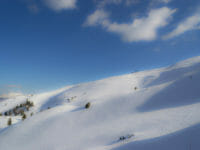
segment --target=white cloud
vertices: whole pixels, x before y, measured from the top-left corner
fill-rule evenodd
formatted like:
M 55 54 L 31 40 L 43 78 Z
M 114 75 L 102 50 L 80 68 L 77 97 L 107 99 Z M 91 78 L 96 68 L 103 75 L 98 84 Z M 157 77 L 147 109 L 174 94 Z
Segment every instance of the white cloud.
M 154 9 L 150 11 L 147 17 L 139 18 L 134 20 L 130 23 L 126 23 L 120 24 L 115 22 L 111 22 L 108 17 L 108 13 L 101 11 L 101 15 L 97 15 L 99 10 L 98 10 L 88 17 L 86 23 L 89 26 L 102 25 L 100 26 L 104 27 L 107 31 L 119 34 L 122 38 L 124 40 L 128 42 L 141 41 L 151 41 L 157 38 L 157 30 L 167 25 L 169 20 L 169 19 L 175 11 L 165 7 L 157 9 Z M 91 18 L 96 18 L 94 19 L 89 19 Z M 93 20 L 94 21 L 89 21 L 89 20 Z
M 119 4 L 123 1 L 121 0 L 104 0 L 100 1 L 96 1 L 98 2 L 98 7 L 101 8 L 102 8 L 109 4 Z
M 96 10 L 94 13 L 87 17 L 87 19 L 85 23 L 84 24 L 84 25 L 89 26 L 93 26 L 101 24 L 106 20 L 107 20 L 109 16 L 108 13 L 103 10 Z
M 100 1 L 96 0 L 98 3 L 98 8 L 103 8 L 108 5 L 112 4 L 117 5 L 123 3 L 127 6 L 129 6 L 133 4 L 136 4 L 140 2 L 140 0 L 102 0 Z M 160 0 L 162 1 L 164 1 L 162 0 Z M 167 0 L 164 0 L 165 1 Z
M 200 15 L 198 12 L 197 14 L 193 14 L 195 15 L 189 17 L 179 24 L 173 31 L 168 34 L 169 35 L 164 36 L 164 39 L 167 39 L 175 37 L 180 35 L 186 32 L 191 30 L 200 29 Z
M 170 0 L 157 0 L 164 3 L 168 3 L 172 1 Z
M 149 0 L 148 10 L 149 9 L 154 8 L 161 4 L 166 6 L 166 5 L 172 1 L 173 0 Z
M 50 8 L 56 11 L 59 11 L 68 9 L 72 9 L 76 8 L 76 4 L 77 0 L 44 0 L 45 4 Z
M 139 3 L 141 1 L 139 0 L 126 0 L 126 6 L 130 6 L 130 5 Z
M 37 14 L 39 11 L 39 7 L 35 4 L 32 4 L 28 5 L 28 7 L 29 11 L 35 14 Z
M 114 5 L 119 4 L 123 3 L 122 2 L 126 4 L 126 6 L 130 6 L 130 5 L 139 3 L 142 1 L 140 0 L 102 0 L 100 1 L 96 0 L 97 3 L 98 1 L 98 6 L 99 8 L 103 8 L 107 5 L 112 4 L 116 4 Z M 152 5 L 156 3 L 165 3 L 166 4 L 172 1 L 173 0 L 150 0 L 150 4 Z

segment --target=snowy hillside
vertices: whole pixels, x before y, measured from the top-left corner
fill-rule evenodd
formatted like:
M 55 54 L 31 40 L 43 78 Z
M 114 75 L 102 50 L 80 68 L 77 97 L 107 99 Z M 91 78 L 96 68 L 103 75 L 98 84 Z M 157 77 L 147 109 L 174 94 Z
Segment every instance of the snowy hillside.
M 200 144 L 199 140 L 200 136 L 200 57 L 194 57 L 169 67 L 139 72 L 105 79 L 93 82 L 69 86 L 55 91 L 33 95 L 18 95 L 14 97 L 2 99 L 0 102 L 0 110 L 3 114 L 0 117 L 0 150 L 200 150 Z M 20 115 L 5 116 L 4 113 L 18 105 L 25 103 L 27 99 L 35 104 L 24 112 L 28 116 L 23 122 Z M 7 127 L 7 122 L 8 118 L 12 118 L 12 125 Z M 91 105 L 87 110 L 85 106 L 89 101 Z

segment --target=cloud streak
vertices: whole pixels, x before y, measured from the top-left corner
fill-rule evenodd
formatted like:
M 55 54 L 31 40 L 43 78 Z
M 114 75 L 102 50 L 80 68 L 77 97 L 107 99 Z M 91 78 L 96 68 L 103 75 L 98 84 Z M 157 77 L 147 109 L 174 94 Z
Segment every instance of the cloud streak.
M 39 7 L 35 4 L 32 4 L 28 5 L 28 7 L 29 11 L 35 14 L 39 13 Z
M 98 10 L 97 10 L 92 14 L 88 16 L 84 24 L 86 26 L 94 26 L 103 24 L 103 22 L 108 20 L 109 16 L 109 14 L 105 11 L 100 9 Z
M 44 0 L 45 4 L 51 9 L 55 11 L 67 10 L 76 8 L 76 6 L 77 0 Z
M 200 29 L 200 14 L 198 13 L 197 13 L 193 15 L 185 19 L 185 20 L 178 24 L 178 26 L 171 32 L 162 38 L 166 39 L 169 39 L 180 35 L 188 31 L 193 30 Z
M 153 9 L 149 12 L 147 17 L 146 17 L 135 19 L 130 23 L 125 23 L 121 24 L 114 22 L 110 21 L 108 13 L 102 10 L 97 10 L 87 18 L 85 24 L 89 26 L 95 26 L 100 25 L 105 29 L 110 32 L 120 35 L 123 40 L 128 42 L 145 41 L 151 41 L 156 39 L 158 30 L 159 29 L 167 25 L 175 10 L 170 9 L 166 7 L 164 7 L 157 9 Z

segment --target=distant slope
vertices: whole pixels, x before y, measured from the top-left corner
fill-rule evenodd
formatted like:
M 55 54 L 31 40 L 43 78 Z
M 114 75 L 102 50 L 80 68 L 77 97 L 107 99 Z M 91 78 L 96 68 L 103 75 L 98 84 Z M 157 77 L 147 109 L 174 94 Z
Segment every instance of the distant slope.
M 30 100 L 34 102 L 35 106 L 31 108 L 29 114 L 33 111 L 34 115 L 23 121 L 18 117 L 13 117 L 15 125 L 6 128 L 6 122 L 8 117 L 0 117 L 2 123 L 0 133 L 0 149 L 5 150 L 112 150 L 192 150 L 199 150 L 200 146 L 198 140 L 200 136 L 200 66 L 200 57 L 196 57 L 178 63 L 169 67 L 145 71 L 114 77 L 92 82 L 70 86 L 51 92 L 39 94 L 29 97 Z M 3 104 L 7 103 L 8 108 L 13 107 L 13 103 L 8 98 L 4 103 L 0 102 L 0 110 L 6 110 Z M 18 100 L 25 101 L 28 96 L 15 98 L 15 105 Z M 88 101 L 92 106 L 88 109 L 83 108 Z

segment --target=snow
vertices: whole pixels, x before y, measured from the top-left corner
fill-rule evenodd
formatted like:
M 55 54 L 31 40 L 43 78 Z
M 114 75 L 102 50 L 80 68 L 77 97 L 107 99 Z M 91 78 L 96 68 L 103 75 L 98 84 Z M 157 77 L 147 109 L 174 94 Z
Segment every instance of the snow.
M 28 98 L 34 102 L 34 107 L 31 108 L 27 119 L 22 121 L 20 116 L 16 117 L 12 116 L 13 124 L 12 126 L 7 127 L 7 119 L 10 117 L 0 116 L 0 150 L 36 150 L 129 150 L 199 150 L 200 146 L 198 140 L 200 137 L 200 80 L 200 57 L 194 57 L 176 64 L 168 67 L 150 70 L 128 74 L 76 85 L 69 86 L 50 92 L 42 93 L 31 96 L 22 95 L 5 99 L 0 102 L 0 110 L 3 112 L 10 109 L 23 102 Z M 91 106 L 88 110 L 84 108 L 87 102 L 91 102 Z M 123 136 L 128 138 L 120 140 Z M 30 116 L 31 111 L 34 115 Z

